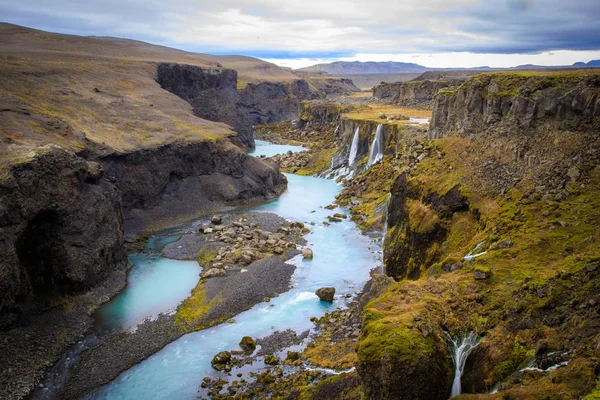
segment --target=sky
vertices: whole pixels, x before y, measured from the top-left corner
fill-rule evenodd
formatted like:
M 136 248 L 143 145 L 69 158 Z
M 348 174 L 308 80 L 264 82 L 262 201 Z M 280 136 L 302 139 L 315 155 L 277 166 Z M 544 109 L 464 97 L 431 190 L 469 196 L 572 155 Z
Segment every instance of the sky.
M 72 34 L 125 37 L 196 52 L 219 54 L 239 54 L 257 57 L 282 65 L 296 68 L 322 62 L 343 61 L 394 61 L 413 62 L 429 67 L 473 67 L 478 66 L 507 67 L 525 64 L 560 65 L 600 58 L 600 0 L 293 0 L 209 0 L 18 0 L 0 0 L 0 21 L 56 32 Z

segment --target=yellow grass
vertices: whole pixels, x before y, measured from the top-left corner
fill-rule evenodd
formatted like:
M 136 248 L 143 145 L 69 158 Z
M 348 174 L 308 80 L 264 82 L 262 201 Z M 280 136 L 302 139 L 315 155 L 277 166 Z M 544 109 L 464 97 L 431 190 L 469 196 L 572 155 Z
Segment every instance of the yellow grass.
M 366 106 L 358 108 L 350 112 L 342 114 L 343 117 L 351 119 L 362 120 L 370 120 L 378 122 L 386 121 L 390 124 L 399 125 L 408 125 L 413 124 L 406 120 L 390 120 L 391 117 L 402 115 L 411 118 L 417 118 L 419 119 L 430 118 L 432 114 L 432 110 L 410 108 L 387 104 L 377 103 L 379 104 L 370 104 Z M 382 115 L 386 115 L 386 119 L 381 118 Z

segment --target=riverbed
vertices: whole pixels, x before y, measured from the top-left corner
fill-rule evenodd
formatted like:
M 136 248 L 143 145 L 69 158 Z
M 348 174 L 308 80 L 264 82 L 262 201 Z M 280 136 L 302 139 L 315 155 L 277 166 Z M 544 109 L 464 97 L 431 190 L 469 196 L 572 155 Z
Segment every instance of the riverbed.
M 350 219 L 326 226 L 327 216 L 346 211 L 336 208 L 332 210 L 323 208 L 332 203 L 341 189 L 333 180 L 287 174 L 288 190 L 276 200 L 251 210 L 272 212 L 290 220 L 303 222 L 312 230 L 306 237 L 308 245 L 314 252 L 314 260 L 305 260 L 298 256 L 289 261 L 297 267 L 292 278 L 291 290 L 236 316 L 234 320 L 202 331 L 187 334 L 144 361 L 123 373 L 111 383 L 85 397 L 91 399 L 191 399 L 196 397 L 200 384 L 205 376 L 220 376 L 209 364 L 213 356 L 220 351 L 236 349 L 241 338 L 247 335 L 257 338 L 265 337 L 276 331 L 291 329 L 299 333 L 314 327 L 310 318 L 346 305 L 361 289 L 369 278 L 370 271 L 380 263 L 380 248 L 372 239 L 362 234 Z M 130 275 L 127 289 L 103 308 L 99 315 L 101 325 L 131 329 L 139 321 L 173 309 L 186 297 L 197 282 L 200 268 L 192 262 L 169 260 L 156 253 L 152 255 L 131 255 L 134 268 Z M 266 142 L 257 143 L 257 155 L 302 150 L 297 146 L 270 145 Z M 313 292 L 324 285 L 336 287 L 336 297 L 333 303 L 321 302 Z M 176 240 L 179 236 L 166 234 L 154 239 L 154 247 Z

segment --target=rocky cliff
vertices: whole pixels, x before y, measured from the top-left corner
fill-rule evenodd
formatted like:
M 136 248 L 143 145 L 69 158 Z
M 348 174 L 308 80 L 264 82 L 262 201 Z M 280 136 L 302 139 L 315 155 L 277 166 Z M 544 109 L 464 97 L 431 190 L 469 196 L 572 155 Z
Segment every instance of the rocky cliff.
M 0 220 L 1 249 L 3 256 L 0 262 L 0 312 L 1 318 L 0 327 L 5 328 L 18 319 L 23 312 L 38 312 L 49 306 L 49 301 L 64 294 L 76 293 L 85 290 L 98 283 L 114 270 L 124 270 L 128 264 L 127 256 L 123 245 L 123 227 L 120 196 L 117 188 L 104 177 L 102 167 L 97 163 L 89 162 L 57 147 L 49 146 L 32 151 L 30 160 L 13 166 L 3 177 L 0 189 L 2 201 Z
M 359 346 L 359 370 L 363 392 L 371 398 L 391 397 L 390 391 L 404 384 L 396 377 L 406 370 L 413 385 L 402 386 L 403 391 L 393 393 L 394 398 L 448 398 L 452 371 L 443 343 L 450 344 L 445 335 L 459 336 L 471 331 L 484 337 L 467 362 L 462 380 L 463 399 L 482 399 L 495 387 L 504 398 L 544 398 L 560 392 L 564 398 L 581 398 L 595 388 L 599 374 L 597 361 L 600 326 L 595 305 L 599 299 L 598 203 L 600 186 L 600 140 L 598 136 L 598 74 L 590 71 L 559 73 L 495 73 L 475 76 L 455 90 L 443 90 L 437 95 L 431 128 L 434 139 L 426 143 L 419 163 L 398 175 L 391 188 L 384 256 L 386 273 L 398 280 L 387 293 L 367 306 Z M 425 381 L 430 389 L 419 391 Z
M 277 168 L 247 155 L 227 140 L 191 143 L 177 142 L 154 148 L 132 152 L 108 155 L 97 159 L 105 167 L 106 175 L 115 182 L 121 193 L 125 218 L 125 227 L 128 234 L 138 233 L 144 230 L 156 230 L 177 222 L 194 217 L 226 205 L 238 205 L 273 198 L 280 194 L 285 189 L 287 182 L 284 176 L 280 174 Z
M 406 82 L 387 83 L 383 82 L 372 89 L 373 97 L 379 100 L 405 106 L 432 108 L 434 98 L 440 89 L 457 86 L 464 82 L 464 79 L 437 79 L 439 80 L 425 79 L 421 80 L 419 77 L 414 80 Z
M 208 120 L 226 123 L 234 128 L 242 145 L 252 148 L 254 147 L 254 141 L 252 133 L 252 125 L 248 113 L 240 109 L 240 97 L 237 90 L 238 75 L 234 70 L 218 68 L 208 68 L 191 65 L 183 65 L 172 63 L 160 63 L 157 67 L 157 80 L 161 87 L 175 94 L 191 104 L 195 115 Z
M 585 131 L 598 130 L 600 126 L 600 77 L 592 72 L 564 71 L 566 72 L 533 73 L 521 72 L 499 73 L 485 73 L 472 78 L 456 89 L 442 90 L 435 99 L 433 116 L 430 127 L 430 137 L 435 138 L 451 136 L 472 137 L 485 131 L 489 133 L 506 134 L 517 133 L 526 134 L 539 129 L 569 131 Z

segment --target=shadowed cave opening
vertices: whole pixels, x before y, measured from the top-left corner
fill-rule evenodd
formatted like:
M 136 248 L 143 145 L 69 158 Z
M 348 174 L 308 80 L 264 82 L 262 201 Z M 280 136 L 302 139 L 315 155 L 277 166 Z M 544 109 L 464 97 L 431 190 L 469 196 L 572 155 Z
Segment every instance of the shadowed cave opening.
M 50 295 L 58 290 L 58 284 L 61 279 L 63 260 L 63 246 L 57 232 L 61 224 L 60 215 L 54 211 L 44 211 L 35 216 L 28 224 L 27 228 L 19 237 L 15 246 L 19 261 L 26 275 L 26 279 L 30 287 L 29 294 L 35 296 Z

